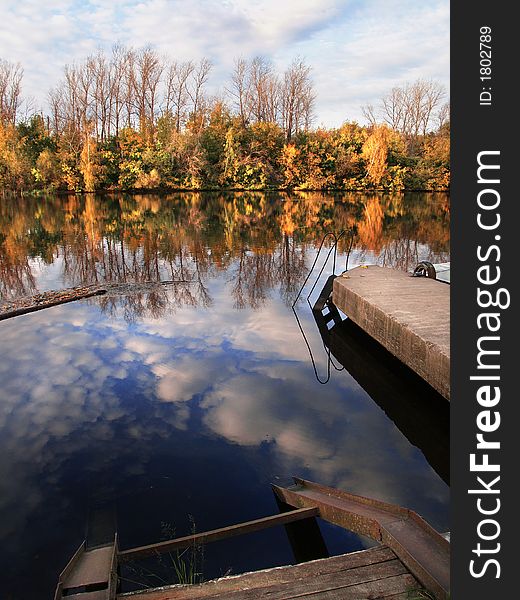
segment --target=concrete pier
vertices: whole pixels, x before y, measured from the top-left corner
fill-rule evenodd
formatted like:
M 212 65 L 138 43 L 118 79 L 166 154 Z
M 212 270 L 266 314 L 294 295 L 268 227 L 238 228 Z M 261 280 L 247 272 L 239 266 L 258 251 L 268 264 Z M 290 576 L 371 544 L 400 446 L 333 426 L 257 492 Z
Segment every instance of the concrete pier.
M 424 277 L 414 277 L 402 271 L 376 266 L 356 267 L 335 279 L 333 286 L 333 303 L 354 322 L 395 356 L 419 375 L 447 399 L 450 400 L 450 288 L 447 284 Z

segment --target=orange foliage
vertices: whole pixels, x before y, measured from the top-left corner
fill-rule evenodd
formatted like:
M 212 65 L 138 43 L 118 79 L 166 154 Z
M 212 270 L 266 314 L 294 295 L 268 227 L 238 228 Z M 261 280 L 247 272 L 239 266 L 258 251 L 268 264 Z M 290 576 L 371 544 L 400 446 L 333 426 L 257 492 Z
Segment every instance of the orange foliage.
M 384 212 L 378 197 L 370 197 L 365 204 L 363 214 L 363 219 L 357 225 L 358 233 L 361 243 L 368 249 L 377 252 L 381 249 L 383 228 Z

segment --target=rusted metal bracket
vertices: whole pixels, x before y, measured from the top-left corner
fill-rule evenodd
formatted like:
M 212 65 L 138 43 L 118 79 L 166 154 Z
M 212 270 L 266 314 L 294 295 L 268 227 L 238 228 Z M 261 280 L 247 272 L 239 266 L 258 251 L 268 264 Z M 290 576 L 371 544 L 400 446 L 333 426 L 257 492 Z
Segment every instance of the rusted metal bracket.
M 307 508 L 313 507 L 319 509 L 319 517 L 356 533 L 369 537 L 390 547 L 403 563 L 425 588 L 434 594 L 437 599 L 445 600 L 449 599 L 450 583 L 450 543 L 415 512 L 402 507 L 355 495 L 298 478 L 294 478 L 295 485 L 286 488 L 273 485 L 273 491 L 280 500 L 294 507 Z
M 107 600 L 115 600 L 118 586 L 117 563 L 118 542 L 116 533 L 113 543 L 90 550 L 86 548 L 85 540 L 80 546 L 60 575 L 55 593 L 54 600 L 61 600 L 69 595 L 81 600 L 81 598 L 90 599 L 95 591 L 97 597 Z

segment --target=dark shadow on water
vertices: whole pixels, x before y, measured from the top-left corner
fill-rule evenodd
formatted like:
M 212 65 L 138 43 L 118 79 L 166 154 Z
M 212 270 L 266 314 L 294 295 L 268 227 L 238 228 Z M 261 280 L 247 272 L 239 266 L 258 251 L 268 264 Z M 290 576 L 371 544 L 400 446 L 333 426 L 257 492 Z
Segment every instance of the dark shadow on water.
M 332 354 L 340 362 L 394 423 L 410 442 L 421 450 L 430 465 L 449 486 L 450 473 L 449 418 L 449 402 L 428 384 L 349 319 L 345 319 L 340 325 L 336 325 L 329 331 L 329 343 Z

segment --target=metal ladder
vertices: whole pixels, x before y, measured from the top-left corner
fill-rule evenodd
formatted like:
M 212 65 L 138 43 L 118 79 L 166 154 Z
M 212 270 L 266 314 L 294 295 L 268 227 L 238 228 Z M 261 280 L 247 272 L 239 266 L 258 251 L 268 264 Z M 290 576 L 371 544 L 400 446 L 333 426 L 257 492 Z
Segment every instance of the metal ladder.
M 338 234 L 329 231 L 323 238 L 310 270 L 291 307 L 302 336 L 307 347 L 317 382 L 327 384 L 331 375 L 331 364 L 338 372 L 345 368 L 336 366 L 331 357 L 330 344 L 330 333 L 329 324 L 333 323 L 332 327 L 340 324 L 343 320 L 338 310 L 332 301 L 333 282 L 336 277 L 337 247 L 340 240 L 347 234 L 347 230 L 343 230 Z M 315 268 L 325 243 L 330 236 L 333 240 L 325 259 L 306 298 L 321 336 L 327 357 L 327 375 L 323 380 L 318 373 L 312 349 L 296 311 L 296 305 Z M 332 273 L 327 279 L 315 303 L 311 305 L 310 298 L 332 254 L 333 259 L 332 266 Z M 348 262 L 353 244 L 355 234 L 355 230 L 350 230 L 350 241 L 347 253 L 345 272 L 348 267 Z

